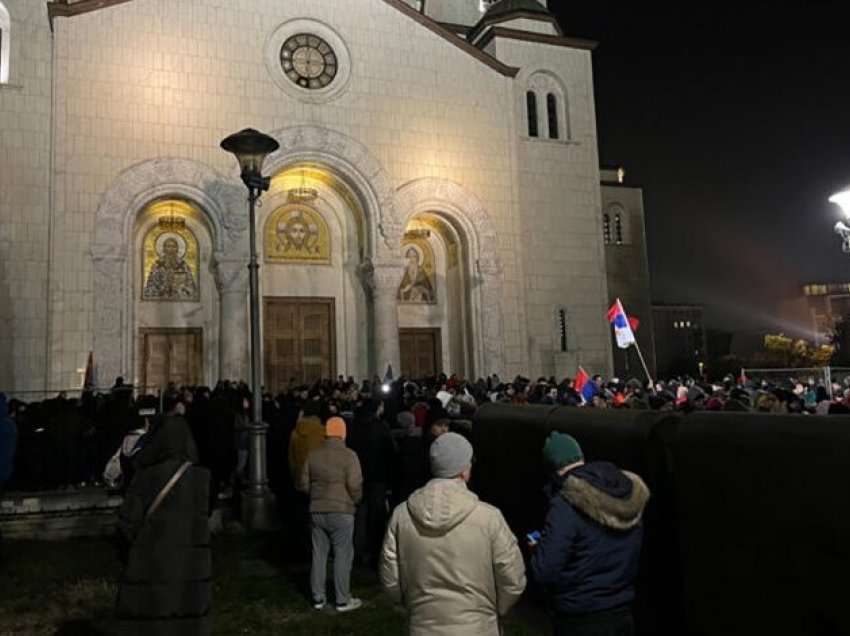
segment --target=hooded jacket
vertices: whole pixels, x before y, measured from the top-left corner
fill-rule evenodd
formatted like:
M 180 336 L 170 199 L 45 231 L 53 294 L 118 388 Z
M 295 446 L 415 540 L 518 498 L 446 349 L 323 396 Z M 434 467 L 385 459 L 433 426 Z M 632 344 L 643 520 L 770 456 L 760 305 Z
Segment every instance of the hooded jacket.
M 411 636 L 499 636 L 499 620 L 518 600 L 526 586 L 525 568 L 516 540 L 498 509 L 481 502 L 459 479 L 433 479 L 395 509 L 385 538 L 380 561 L 380 579 L 386 591 L 409 611 L 409 632 Z
M 642 537 L 642 514 L 649 497 L 649 489 L 637 475 L 619 469 L 611 463 L 597 462 L 577 468 L 555 483 L 551 493 L 550 507 L 543 532 L 530 564 L 531 576 L 547 593 L 556 612 L 571 615 L 592 613 L 627 606 L 634 600 L 634 582 L 637 575 Z
M 325 430 L 318 416 L 303 416 L 297 422 L 296 427 L 291 436 L 288 451 L 289 466 L 293 482 L 297 483 L 302 469 L 311 451 L 321 446 L 325 439 Z
M 195 444 L 188 426 L 182 417 L 166 416 L 151 432 L 149 442 L 132 458 L 136 472 L 128 488 L 118 515 L 118 528 L 129 549 L 120 582 L 117 603 L 117 632 L 124 636 L 163 634 L 179 634 L 183 636 L 202 636 L 211 633 L 212 562 L 209 536 L 208 509 L 209 472 L 194 465 L 179 479 L 156 510 L 147 518 L 148 511 L 162 489 L 185 462 L 195 464 L 198 458 Z

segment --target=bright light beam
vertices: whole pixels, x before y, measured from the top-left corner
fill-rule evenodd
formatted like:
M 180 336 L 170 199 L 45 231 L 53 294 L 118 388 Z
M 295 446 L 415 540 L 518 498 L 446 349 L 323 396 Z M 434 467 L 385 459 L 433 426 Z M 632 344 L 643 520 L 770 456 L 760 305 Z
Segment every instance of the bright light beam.
M 850 219 L 850 189 L 846 189 L 833 195 L 829 198 L 829 202 L 839 206 L 846 218 Z

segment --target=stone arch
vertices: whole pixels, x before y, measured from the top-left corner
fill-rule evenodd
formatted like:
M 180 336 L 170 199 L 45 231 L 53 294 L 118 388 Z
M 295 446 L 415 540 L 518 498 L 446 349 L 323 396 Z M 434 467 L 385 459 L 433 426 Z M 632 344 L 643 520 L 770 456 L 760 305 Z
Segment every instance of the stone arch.
M 315 126 L 293 126 L 268 133 L 280 143 L 280 149 L 268 157 L 264 173 L 273 175 L 298 162 L 314 162 L 325 165 L 337 173 L 353 191 L 366 215 L 367 227 L 366 256 L 373 261 L 392 260 L 398 250 L 398 239 L 404 231 L 396 215 L 395 191 L 391 178 L 367 147 L 358 141 L 338 131 Z
M 489 215 L 480 199 L 456 182 L 446 179 L 428 177 L 409 182 L 398 189 L 396 199 L 399 225 L 403 230 L 415 215 L 425 212 L 437 213 L 455 226 L 467 243 L 471 306 L 473 317 L 473 342 L 475 370 L 479 375 L 504 372 L 504 363 L 502 301 L 502 267 L 496 248 L 496 230 Z
M 238 241 L 248 224 L 245 189 L 238 180 L 226 178 L 204 164 L 184 159 L 158 159 L 139 163 L 123 171 L 101 198 L 95 217 L 95 230 L 91 253 L 93 268 L 95 322 L 94 327 L 94 350 L 99 383 L 111 382 L 116 376 L 131 373 L 132 349 L 132 294 L 128 293 L 133 287 L 129 247 L 134 224 L 140 212 L 151 202 L 164 197 L 181 198 L 196 204 L 209 224 L 214 253 L 229 255 L 247 263 L 248 246 L 246 241 Z

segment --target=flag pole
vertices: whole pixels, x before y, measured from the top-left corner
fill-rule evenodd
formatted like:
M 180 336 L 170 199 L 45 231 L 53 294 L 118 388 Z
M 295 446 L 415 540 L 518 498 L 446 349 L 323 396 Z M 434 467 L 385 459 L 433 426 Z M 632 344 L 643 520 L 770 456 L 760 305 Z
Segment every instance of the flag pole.
M 649 371 L 643 355 L 640 348 L 636 337 L 634 340 L 634 345 L 638 354 L 639 358 L 644 370 L 650 385 L 654 384 L 653 383 L 653 379 Z

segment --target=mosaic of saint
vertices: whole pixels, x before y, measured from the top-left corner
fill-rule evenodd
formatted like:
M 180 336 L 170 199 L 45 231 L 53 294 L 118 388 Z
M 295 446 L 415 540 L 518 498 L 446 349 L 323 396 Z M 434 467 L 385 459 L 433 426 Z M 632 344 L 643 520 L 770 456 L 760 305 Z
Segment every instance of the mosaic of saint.
M 143 244 L 143 285 L 142 300 L 189 302 L 200 300 L 199 274 L 199 254 L 197 240 L 182 218 L 168 217 L 160 220 L 146 235 Z
M 320 213 L 311 207 L 301 204 L 289 204 L 280 208 L 270 215 L 265 227 L 265 257 L 267 261 L 278 262 L 312 263 L 329 264 L 331 245 L 328 227 Z
M 405 259 L 404 275 L 398 293 L 398 299 L 401 303 L 422 304 L 433 304 L 437 302 L 436 294 L 435 263 L 434 253 L 427 238 L 408 238 L 404 241 L 402 249 Z

